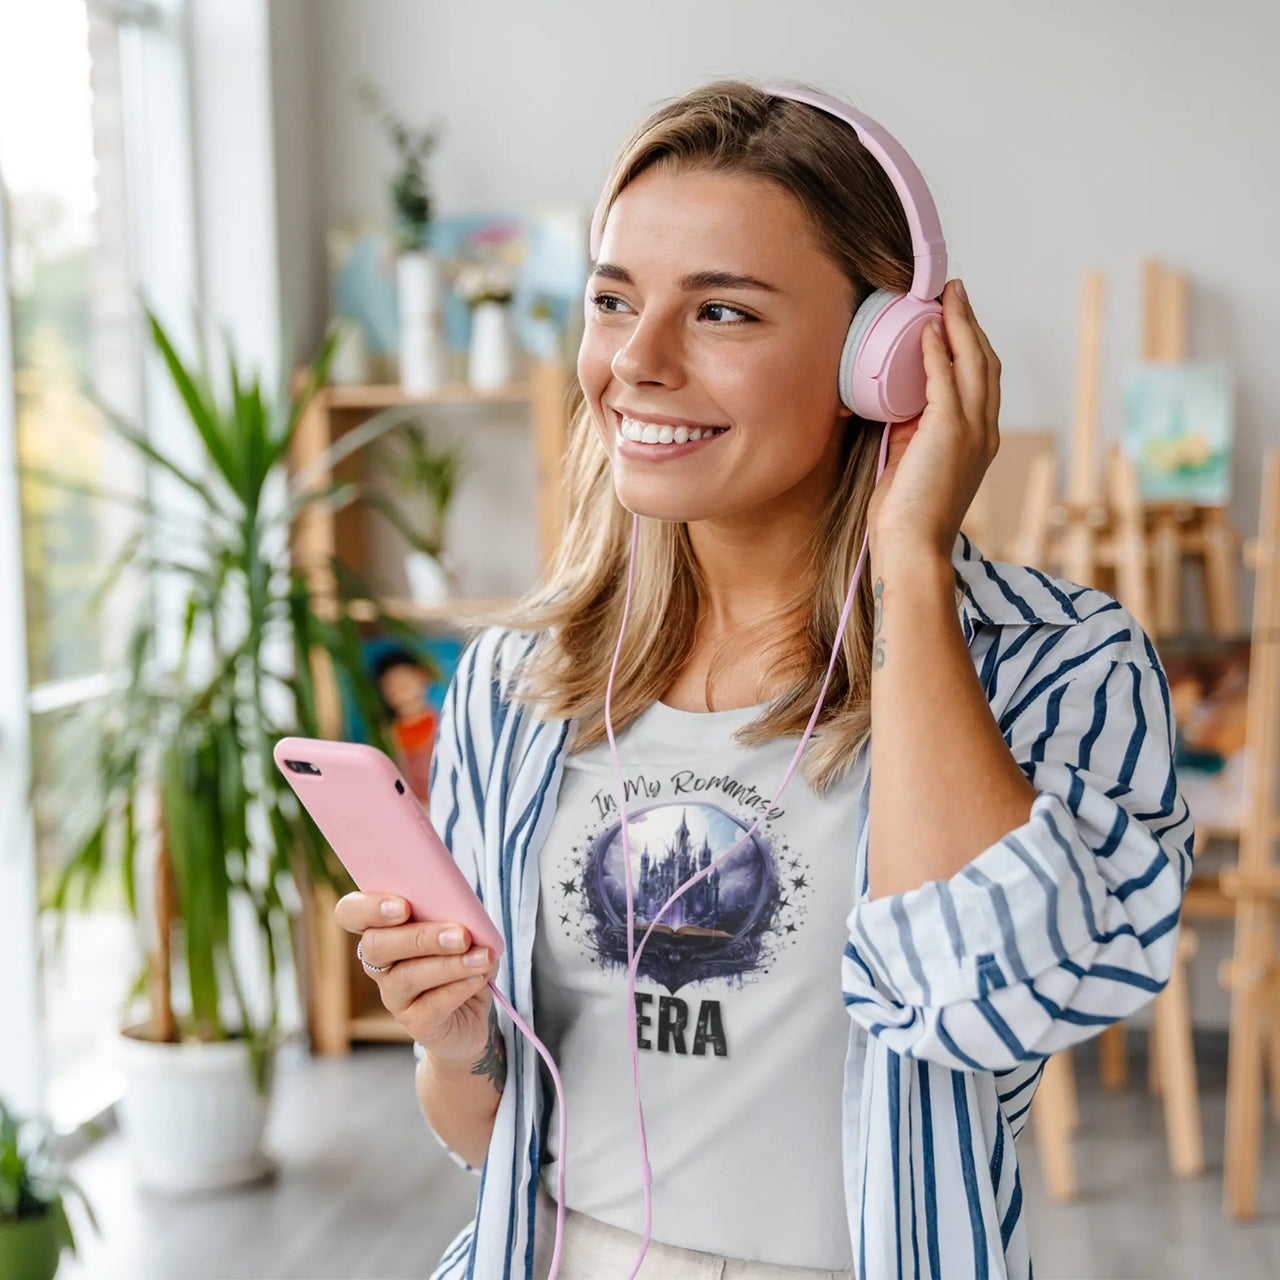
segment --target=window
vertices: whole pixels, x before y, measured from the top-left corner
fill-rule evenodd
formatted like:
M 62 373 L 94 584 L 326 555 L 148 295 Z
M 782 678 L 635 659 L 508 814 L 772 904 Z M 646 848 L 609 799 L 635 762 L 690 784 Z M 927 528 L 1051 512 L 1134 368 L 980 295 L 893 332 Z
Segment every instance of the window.
M 7 280 L 11 312 L 16 452 L 23 472 L 19 487 L 37 876 L 42 901 L 66 852 L 82 761 L 94 744 L 83 740 L 76 712 L 109 688 L 121 659 L 127 621 L 148 584 L 124 579 L 100 601 L 94 590 L 138 524 L 133 504 L 144 492 L 146 479 L 131 450 L 112 433 L 102 408 L 144 428 L 143 319 L 136 288 L 155 266 L 153 245 L 145 273 L 135 260 L 156 178 L 135 162 L 149 140 L 141 136 L 160 105 L 169 121 L 185 119 L 185 102 L 155 102 L 156 85 L 146 83 L 146 41 L 177 42 L 178 24 L 159 21 L 181 13 L 177 0 L 159 6 L 90 0 L 0 0 L 0 170 L 8 211 Z M 48 1107 L 59 1127 L 71 1127 L 110 1102 L 114 1082 L 104 1073 L 100 1052 L 114 1037 L 120 1008 L 138 961 L 122 895 L 108 894 L 67 920 L 62 959 L 45 963 L 41 989 Z M 182 97 L 181 77 L 158 76 L 164 94 Z M 47 944 L 55 922 L 41 918 L 42 936 Z

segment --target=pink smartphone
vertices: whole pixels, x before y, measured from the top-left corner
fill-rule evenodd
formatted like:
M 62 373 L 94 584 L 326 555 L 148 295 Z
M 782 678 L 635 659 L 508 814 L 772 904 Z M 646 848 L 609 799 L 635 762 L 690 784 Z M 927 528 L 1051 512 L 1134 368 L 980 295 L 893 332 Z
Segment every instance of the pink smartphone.
M 385 753 L 369 745 L 294 737 L 280 739 L 273 752 L 274 760 L 361 892 L 394 894 L 407 899 L 412 920 L 461 923 L 469 930 L 474 945 L 490 947 L 495 960 L 504 952 L 502 937 L 392 760 Z

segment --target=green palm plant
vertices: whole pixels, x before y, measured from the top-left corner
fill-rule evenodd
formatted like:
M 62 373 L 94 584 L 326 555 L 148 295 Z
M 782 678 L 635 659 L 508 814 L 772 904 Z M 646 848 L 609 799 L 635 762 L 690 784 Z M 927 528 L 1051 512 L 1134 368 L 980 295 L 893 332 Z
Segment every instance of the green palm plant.
M 375 490 L 366 495 L 368 503 L 384 515 L 414 550 L 439 557 L 444 549 L 446 519 L 465 467 L 464 453 L 458 448 L 434 446 L 425 425 L 417 418 L 399 425 L 394 434 L 403 447 L 397 451 L 377 447 L 373 452 L 375 463 L 395 484 L 406 498 L 414 502 L 414 516 L 407 515 L 401 507 Z M 425 510 L 418 509 L 418 501 L 425 499 Z
M 73 851 L 54 883 L 48 905 L 59 912 L 89 900 L 105 877 L 118 875 L 142 942 L 145 964 L 133 991 L 149 993 L 151 1040 L 244 1038 L 259 1091 L 267 1088 L 270 1052 L 279 1034 L 278 962 L 292 939 L 286 896 L 299 878 L 348 887 L 349 883 L 273 763 L 272 748 L 282 735 L 320 736 L 313 662 L 327 662 L 348 687 L 376 743 L 382 746 L 378 695 L 361 657 L 361 635 L 348 606 L 364 587 L 335 560 L 322 595 L 288 562 L 287 545 L 297 522 L 314 503 L 346 504 L 358 496 L 355 483 L 298 477 L 282 502 L 272 500 L 271 483 L 284 462 L 306 406 L 324 381 L 335 343 L 331 332 L 301 384 L 267 395 L 256 375 L 247 380 L 228 344 L 225 391 L 216 394 L 203 350 L 198 365 L 184 362 L 159 320 L 148 311 L 150 333 L 200 442 L 198 465 L 189 465 L 101 406 L 106 422 L 138 455 L 195 501 L 180 537 L 171 512 L 150 499 L 141 502 L 143 522 L 105 574 L 95 598 L 100 601 L 124 575 L 171 584 L 180 604 L 162 614 L 152 595 L 139 611 L 128 640 L 126 669 L 117 689 L 92 711 L 97 722 L 83 740 L 99 744 L 87 777 L 77 780 L 84 798 Z M 400 411 L 389 411 L 340 439 L 308 474 L 330 475 L 337 463 L 399 423 Z M 232 945 L 232 916 L 247 908 L 256 926 L 260 955 Z M 252 1000 L 247 966 L 266 964 L 265 1000 Z M 161 662 L 164 634 L 173 632 L 176 611 L 180 638 L 176 661 Z M 153 895 L 139 893 L 140 873 L 153 865 Z M 377 621 L 392 633 L 408 630 L 388 617 Z

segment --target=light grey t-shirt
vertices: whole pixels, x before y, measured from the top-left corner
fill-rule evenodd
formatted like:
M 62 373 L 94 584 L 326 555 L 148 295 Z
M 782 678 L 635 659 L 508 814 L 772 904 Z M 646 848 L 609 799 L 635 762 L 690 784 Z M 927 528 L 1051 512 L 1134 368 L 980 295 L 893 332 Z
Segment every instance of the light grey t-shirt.
M 841 1157 L 841 1100 L 850 1022 L 842 1001 L 840 966 L 853 899 L 856 799 L 865 774 L 866 750 L 843 780 L 819 799 L 797 768 L 776 809 L 737 854 L 675 902 L 644 948 L 636 988 L 641 1087 L 653 1180 L 652 1239 L 677 1246 L 779 1265 L 832 1270 L 852 1269 Z M 567 1207 L 641 1234 L 644 1208 L 626 1005 L 626 902 L 615 767 L 607 742 L 567 758 L 555 816 L 540 858 L 540 895 L 533 959 L 536 1028 L 559 1066 L 568 1101 Z M 656 703 L 616 738 L 626 781 L 637 945 L 654 913 L 679 885 L 739 841 L 776 792 L 800 739 L 791 736 L 744 748 L 731 735 L 761 713 L 762 707 L 696 714 Z M 557 1195 L 558 1113 L 553 1111 L 541 1181 Z

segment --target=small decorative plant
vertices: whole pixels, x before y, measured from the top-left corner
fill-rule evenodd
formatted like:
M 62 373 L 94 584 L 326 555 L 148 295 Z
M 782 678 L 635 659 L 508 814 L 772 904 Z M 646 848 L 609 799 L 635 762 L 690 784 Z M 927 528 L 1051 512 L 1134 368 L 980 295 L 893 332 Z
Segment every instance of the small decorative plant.
M 376 85 L 366 76 L 356 81 L 356 94 L 360 101 L 378 120 L 396 151 L 398 163 L 389 188 L 394 218 L 395 240 L 400 251 L 422 251 L 428 246 L 432 214 L 432 201 L 426 171 L 426 161 L 439 142 L 439 128 L 413 129 L 391 110 Z
M 517 272 L 527 255 L 528 245 L 524 230 L 519 224 L 499 222 L 479 228 L 466 237 L 461 247 L 460 258 L 454 277 L 454 290 L 473 308 L 484 302 L 510 303 L 514 294 Z
M 367 500 L 384 514 L 414 550 L 439 558 L 444 550 L 445 522 L 464 468 L 464 454 L 459 448 L 435 448 L 424 424 L 419 420 L 411 420 L 396 428 L 389 439 L 397 437 L 402 447 L 394 451 L 381 446 L 375 450 L 376 461 L 405 497 L 411 499 L 425 498 L 426 510 L 416 519 L 407 515 L 403 508 L 376 493 L 367 494 Z
M 76 1255 L 76 1243 L 64 1203 L 69 1196 L 79 1201 L 94 1232 L 100 1229 L 84 1193 L 53 1155 L 55 1136 L 46 1123 L 19 1119 L 0 1099 L 0 1280 L 47 1280 L 55 1274 L 61 1254 L 66 1251 Z

